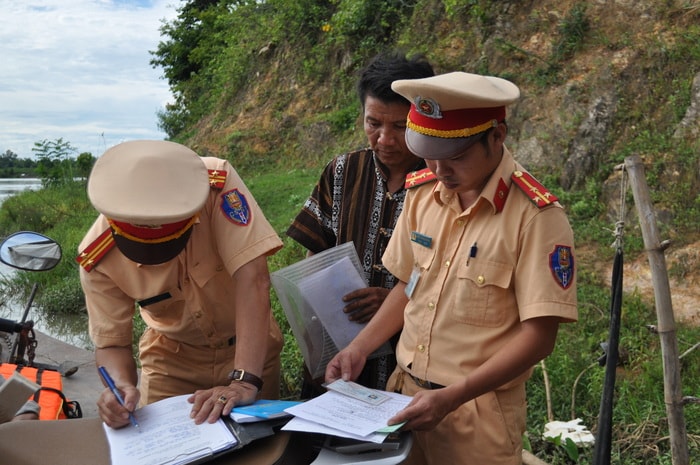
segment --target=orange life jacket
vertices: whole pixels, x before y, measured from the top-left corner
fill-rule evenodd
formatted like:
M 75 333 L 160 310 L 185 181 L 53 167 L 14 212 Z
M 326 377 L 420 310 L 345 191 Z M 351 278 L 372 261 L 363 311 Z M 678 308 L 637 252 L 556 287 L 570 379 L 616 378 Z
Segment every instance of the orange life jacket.
M 69 401 L 62 392 L 62 378 L 60 373 L 56 371 L 24 366 L 19 368 L 16 364 L 2 363 L 0 366 L 0 372 L 7 380 L 16 370 L 23 376 L 41 386 L 41 389 L 28 399 L 36 401 L 40 406 L 39 420 L 52 420 L 83 417 L 80 407 L 77 401 Z

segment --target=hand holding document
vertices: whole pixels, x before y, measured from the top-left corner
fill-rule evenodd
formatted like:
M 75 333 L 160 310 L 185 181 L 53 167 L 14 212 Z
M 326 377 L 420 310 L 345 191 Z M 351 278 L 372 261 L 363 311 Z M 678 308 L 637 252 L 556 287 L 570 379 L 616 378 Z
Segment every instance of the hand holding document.
M 381 443 L 389 433 L 398 429 L 401 425 L 387 427 L 387 421 L 411 402 L 411 397 L 396 393 L 367 388 L 356 383 L 338 380 L 326 386 L 330 391 L 310 400 L 285 410 L 295 416 L 283 429 L 300 431 L 317 432 L 367 441 Z

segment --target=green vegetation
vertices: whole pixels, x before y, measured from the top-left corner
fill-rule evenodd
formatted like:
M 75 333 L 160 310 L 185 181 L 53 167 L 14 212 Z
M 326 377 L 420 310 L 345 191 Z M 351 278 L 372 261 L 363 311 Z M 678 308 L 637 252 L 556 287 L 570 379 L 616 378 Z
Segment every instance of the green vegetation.
M 20 159 L 17 154 L 7 149 L 0 157 L 0 178 L 15 178 L 24 177 L 31 178 L 36 177 L 35 169 L 36 163 L 34 160 L 27 158 Z
M 595 433 L 604 373 L 598 362 L 609 327 L 610 286 L 599 270 L 612 262 L 615 224 L 620 194 L 616 167 L 631 155 L 642 155 L 662 235 L 681 247 L 700 240 L 700 153 L 697 136 L 675 134 L 690 102 L 700 49 L 699 9 L 680 2 L 666 2 L 664 7 L 637 5 L 648 12 L 638 16 L 620 4 L 567 1 L 516 7 L 509 2 L 440 0 L 196 0 L 185 3 L 177 19 L 162 26 L 163 40 L 153 53 L 153 64 L 162 68 L 176 100 L 158 116 L 169 138 L 192 147 L 201 154 L 225 157 L 235 165 L 286 246 L 269 260 L 272 272 L 304 258 L 304 249 L 283 235 L 330 156 L 364 144 L 364 137 L 357 126 L 359 107 L 354 91 L 355 73 L 372 55 L 389 46 L 427 55 L 438 72 L 461 70 L 493 74 L 513 79 L 526 97 L 509 124 L 516 141 L 533 124 L 539 128 L 532 136 L 545 143 L 545 150 L 561 156 L 531 170 L 562 201 L 572 222 L 577 242 L 580 322 L 562 326 L 555 352 L 534 373 L 529 385 L 528 445 L 537 456 L 552 464 L 592 464 L 592 449 L 579 449 L 564 441 L 542 441 L 541 434 L 551 405 L 553 419 L 565 421 L 578 418 Z M 46 189 L 19 194 L 0 207 L 0 235 L 29 228 L 59 239 L 66 257 L 57 270 L 41 275 L 40 303 L 44 312 L 84 312 L 73 254 L 95 215 L 85 196 L 83 177 L 93 158 L 70 161 L 76 152 L 66 141 L 40 142 L 36 146 L 46 162 Z M 656 319 L 652 301 L 638 292 L 624 295 L 620 346 L 625 354 L 616 382 L 612 464 L 671 464 L 665 409 L 659 337 L 647 329 Z M 593 100 L 608 92 L 615 95 L 615 110 L 601 150 L 591 155 L 592 168 L 582 185 L 563 190 L 560 181 L 570 146 Z M 274 292 L 272 306 L 285 335 L 282 390 L 286 397 L 298 396 L 301 358 Z M 625 193 L 624 253 L 628 261 L 645 257 L 631 193 Z M 683 395 L 700 396 L 700 350 L 694 350 L 682 358 Z M 700 461 L 700 406 L 690 404 L 684 409 L 692 464 Z M 698 274 L 697 260 L 683 253 L 669 267 L 669 275 L 684 279 Z M 684 353 L 700 340 L 700 328 L 681 324 L 678 328 L 679 350 Z M 37 277 L 19 274 L 9 291 L 17 294 Z M 549 380 L 551 400 L 548 405 L 544 380 L 545 369 Z

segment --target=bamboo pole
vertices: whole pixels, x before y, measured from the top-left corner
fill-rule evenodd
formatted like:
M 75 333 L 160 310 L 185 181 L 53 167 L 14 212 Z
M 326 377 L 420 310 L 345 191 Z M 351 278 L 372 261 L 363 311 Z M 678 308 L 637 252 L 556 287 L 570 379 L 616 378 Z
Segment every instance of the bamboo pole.
M 664 397 L 668 422 L 673 465 L 689 465 L 689 456 L 685 422 L 683 412 L 683 402 L 681 388 L 679 360 L 676 330 L 664 253 L 668 243 L 659 241 L 655 215 L 650 198 L 648 186 L 645 178 L 644 167 L 640 157 L 635 155 L 625 159 L 625 165 L 628 172 L 641 227 L 645 247 L 647 252 L 651 270 L 657 318 L 657 327 L 661 345 L 664 380 Z

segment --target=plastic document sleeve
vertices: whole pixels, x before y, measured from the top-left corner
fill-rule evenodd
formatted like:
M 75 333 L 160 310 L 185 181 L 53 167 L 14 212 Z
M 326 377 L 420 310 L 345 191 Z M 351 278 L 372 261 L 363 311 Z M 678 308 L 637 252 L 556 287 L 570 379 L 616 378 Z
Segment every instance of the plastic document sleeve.
M 271 280 L 309 371 L 313 378 L 323 377 L 328 363 L 337 352 L 348 344 L 360 331 L 365 325 L 348 320 L 348 315 L 342 311 L 346 304 L 341 298 L 350 292 L 367 286 L 357 253 L 352 242 L 348 242 L 309 257 L 285 268 L 271 273 Z M 374 355 L 381 355 L 392 352 L 388 344 Z

